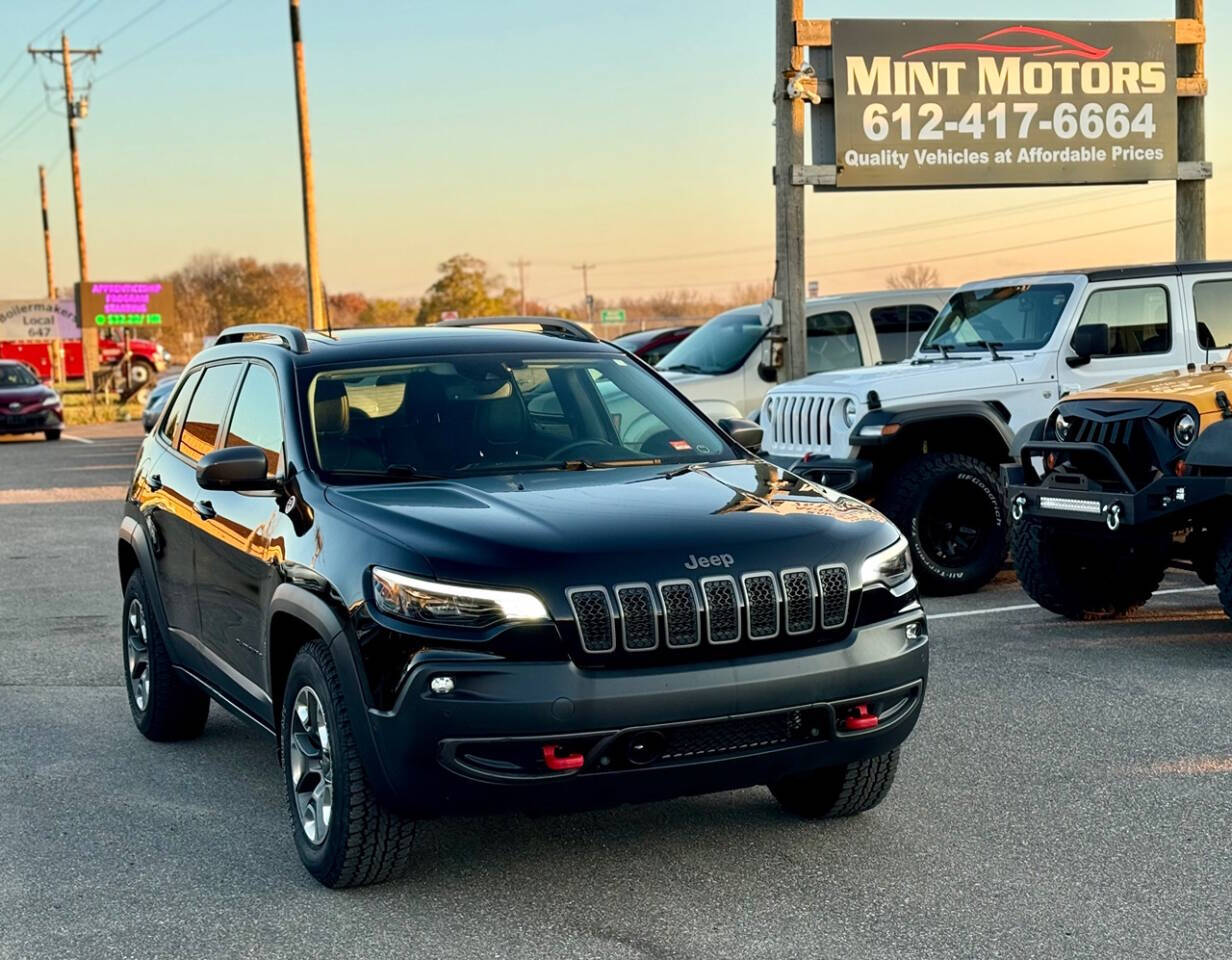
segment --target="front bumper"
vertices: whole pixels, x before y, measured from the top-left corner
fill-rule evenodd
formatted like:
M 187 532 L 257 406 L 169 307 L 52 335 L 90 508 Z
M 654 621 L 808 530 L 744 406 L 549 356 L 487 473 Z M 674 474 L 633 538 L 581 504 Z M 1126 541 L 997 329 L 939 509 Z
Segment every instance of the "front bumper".
M 825 457 L 807 457 L 765 455 L 765 459 L 777 466 L 803 478 L 840 492 L 859 497 L 861 490 L 868 490 L 873 474 L 873 465 L 871 461 L 853 459 L 849 460 Z
M 41 432 L 45 430 L 61 429 L 63 425 L 61 415 L 54 408 L 39 408 L 34 411 L 12 414 L 0 412 L 0 434 L 20 434 Z
M 459 657 L 439 650 L 418 655 L 393 710 L 367 710 L 373 753 L 368 774 L 389 804 L 418 815 L 523 810 L 564 810 L 607 806 L 770 783 L 792 773 L 849 762 L 889 751 L 908 737 L 917 720 L 927 678 L 928 646 L 923 611 L 916 606 L 888 621 L 855 630 L 841 643 L 765 656 L 644 669 L 582 669 L 569 662 L 516 662 L 498 658 Z M 886 718 L 872 729 L 846 731 L 842 719 L 857 702 L 870 704 Z M 544 747 L 578 765 L 553 770 Z M 451 679 L 451 693 L 433 693 L 432 680 Z M 908 640 L 908 625 L 917 623 L 918 637 Z
M 1078 474 L 1052 474 L 1040 478 L 1034 469 L 1021 463 L 1002 466 L 1002 477 L 1014 521 L 1033 516 L 1055 521 L 1071 521 L 1099 524 L 1111 531 L 1149 525 L 1183 527 L 1198 512 L 1213 501 L 1232 494 L 1232 477 L 1162 476 L 1136 490 L 1126 477 L 1125 491 L 1107 491 Z M 1024 459 L 1041 452 L 1038 448 L 1047 445 L 1033 445 L 1024 452 Z

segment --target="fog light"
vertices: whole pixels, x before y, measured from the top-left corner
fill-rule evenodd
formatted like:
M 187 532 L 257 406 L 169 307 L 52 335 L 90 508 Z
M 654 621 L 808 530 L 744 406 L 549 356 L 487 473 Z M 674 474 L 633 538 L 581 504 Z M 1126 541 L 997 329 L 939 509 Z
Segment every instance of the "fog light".
M 910 642 L 916 642 L 927 638 L 926 625 L 923 621 L 917 621 L 908 624 L 905 629 L 906 639 Z
M 448 694 L 453 692 L 455 685 L 453 678 L 448 676 L 438 676 L 432 678 L 430 682 L 430 689 L 435 694 Z

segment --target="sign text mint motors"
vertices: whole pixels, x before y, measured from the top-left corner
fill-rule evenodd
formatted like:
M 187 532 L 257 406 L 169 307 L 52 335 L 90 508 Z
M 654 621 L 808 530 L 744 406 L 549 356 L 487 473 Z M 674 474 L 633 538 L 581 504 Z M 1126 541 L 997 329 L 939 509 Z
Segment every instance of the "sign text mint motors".
M 832 29 L 837 187 L 855 188 L 1128 182 L 1175 178 L 1177 170 L 1176 43 L 1172 22 L 1046 22 L 833 20 Z

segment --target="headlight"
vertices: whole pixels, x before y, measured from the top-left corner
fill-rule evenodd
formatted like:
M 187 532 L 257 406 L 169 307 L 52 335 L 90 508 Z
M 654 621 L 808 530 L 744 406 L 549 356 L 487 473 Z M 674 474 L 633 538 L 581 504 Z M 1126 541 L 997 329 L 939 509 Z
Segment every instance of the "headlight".
M 1192 414 L 1184 413 L 1176 420 L 1173 431 L 1176 442 L 1183 447 L 1189 446 L 1195 438 L 1197 431 L 1197 424 Z
M 1062 414 L 1058 413 L 1055 422 L 1055 429 L 1058 439 L 1065 442 L 1069 439 L 1071 431 L 1071 422 Z
M 867 558 L 861 566 L 861 582 L 864 587 L 879 583 L 889 587 L 894 587 L 907 581 L 912 575 L 912 566 L 909 548 L 906 540 L 901 538 L 889 547 Z
M 372 585 L 377 608 L 394 616 L 427 624 L 481 627 L 504 621 L 535 621 L 548 619 L 546 608 L 538 598 L 527 592 L 482 588 L 420 579 L 374 567 L 372 574 Z
M 52 395 L 44 400 L 42 404 L 43 407 L 53 407 L 61 405 L 61 399 L 56 395 Z
M 853 427 L 856 421 L 857 407 L 856 403 L 853 399 L 849 398 L 843 402 L 842 411 L 843 420 L 846 426 L 849 430 Z

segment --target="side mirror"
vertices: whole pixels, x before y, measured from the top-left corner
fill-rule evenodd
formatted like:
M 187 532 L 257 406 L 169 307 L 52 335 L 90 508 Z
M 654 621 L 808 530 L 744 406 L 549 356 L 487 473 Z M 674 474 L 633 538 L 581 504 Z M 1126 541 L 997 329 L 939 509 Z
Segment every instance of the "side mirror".
M 276 482 L 267 476 L 268 464 L 265 452 L 256 446 L 245 445 L 219 449 L 206 454 L 197 462 L 196 473 L 197 483 L 202 489 L 243 491 L 272 490 Z
M 763 362 L 758 363 L 757 372 L 760 379 L 768 383 L 777 383 L 778 379 L 777 370 L 778 369 Z
M 1067 362 L 1072 368 L 1087 364 L 1094 356 L 1106 356 L 1110 352 L 1109 341 L 1109 329 L 1107 324 L 1094 323 L 1081 325 L 1076 329 L 1071 341 L 1071 346 L 1077 356 L 1067 358 Z
M 763 439 L 763 430 L 759 424 L 744 418 L 725 418 L 718 421 L 719 427 L 723 430 L 737 443 L 744 448 L 754 451 L 760 447 Z

